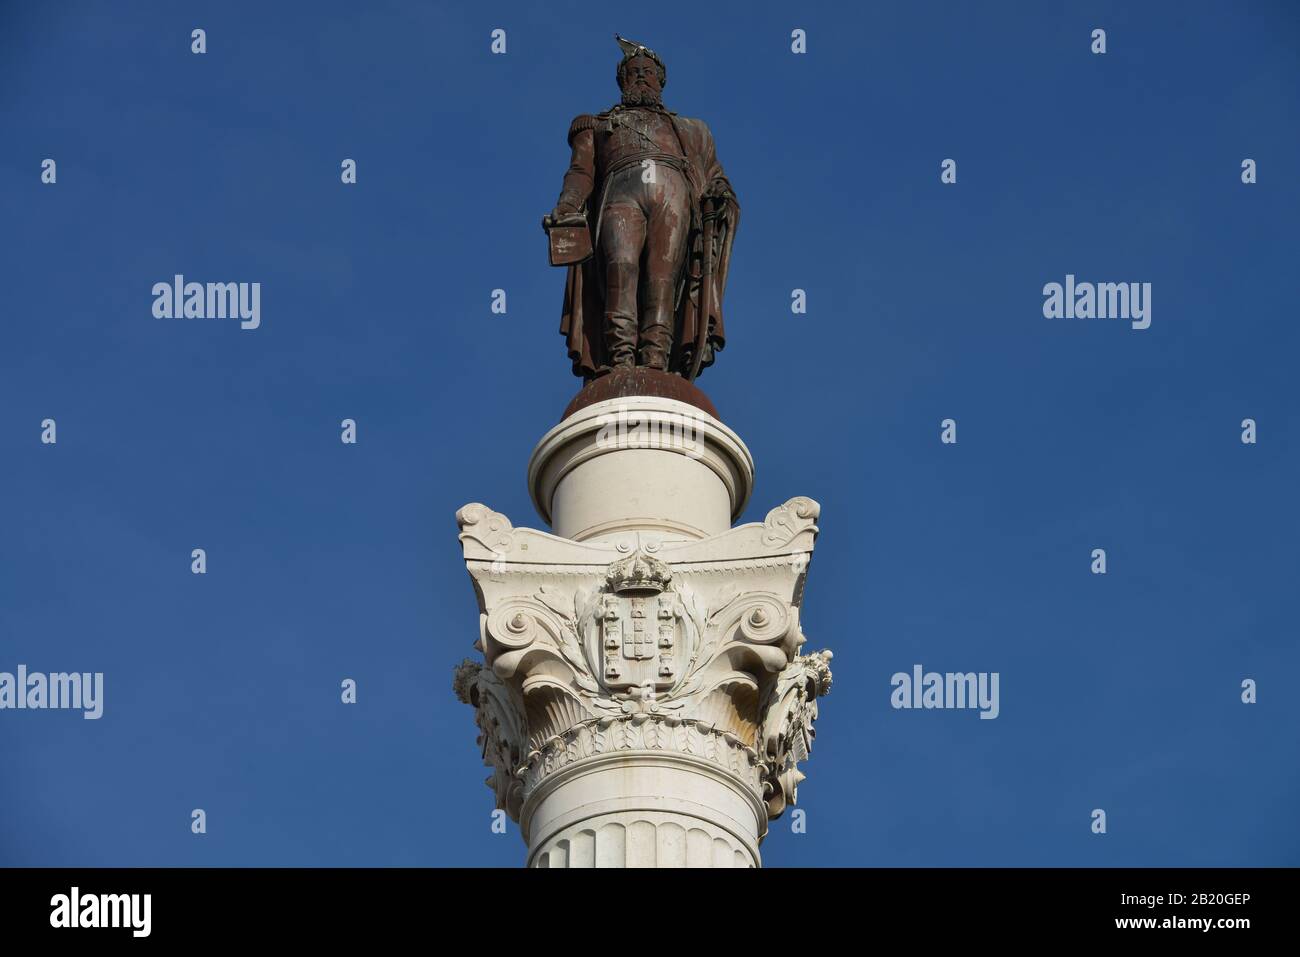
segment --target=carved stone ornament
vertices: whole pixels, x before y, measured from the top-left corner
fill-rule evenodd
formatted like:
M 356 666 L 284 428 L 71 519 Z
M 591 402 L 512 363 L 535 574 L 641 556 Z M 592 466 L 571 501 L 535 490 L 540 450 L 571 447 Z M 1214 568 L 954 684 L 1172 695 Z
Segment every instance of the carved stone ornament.
M 819 506 L 809 498 L 795 498 L 770 512 L 764 522 L 741 526 L 705 539 L 670 538 L 640 530 L 601 541 L 576 542 L 532 529 L 514 527 L 507 518 L 478 503 L 457 511 L 461 542 L 480 606 L 479 664 L 468 660 L 457 667 L 453 684 L 457 696 L 475 709 L 480 745 L 497 805 L 517 821 L 530 795 L 560 769 L 612 753 L 670 753 L 704 761 L 740 783 L 775 819 L 795 800 L 803 762 L 811 751 L 818 699 L 831 690 L 830 651 L 800 654 L 805 639 L 798 613 L 816 535 Z

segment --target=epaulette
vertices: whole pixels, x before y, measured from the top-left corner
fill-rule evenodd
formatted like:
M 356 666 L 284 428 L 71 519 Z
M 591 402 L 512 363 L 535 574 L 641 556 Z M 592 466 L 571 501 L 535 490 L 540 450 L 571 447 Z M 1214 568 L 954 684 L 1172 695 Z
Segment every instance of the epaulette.
M 570 147 L 575 136 L 584 131 L 594 129 L 596 125 L 596 117 L 589 114 L 583 114 L 578 116 L 572 121 L 567 138 Z

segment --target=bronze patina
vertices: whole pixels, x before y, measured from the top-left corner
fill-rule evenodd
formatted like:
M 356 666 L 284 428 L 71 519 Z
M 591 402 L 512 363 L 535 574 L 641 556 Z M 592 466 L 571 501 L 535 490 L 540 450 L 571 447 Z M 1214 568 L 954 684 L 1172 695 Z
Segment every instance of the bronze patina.
M 693 380 L 725 345 L 722 305 L 740 206 L 717 158 L 711 132 L 702 120 L 684 117 L 666 109 L 661 101 L 667 69 L 654 50 L 615 35 L 624 54 L 615 71 L 622 101 L 602 113 L 578 115 L 567 132 L 572 157 L 555 210 L 542 220 L 549 235 L 551 262 L 567 269 L 561 326 L 574 374 L 588 382 L 609 372 L 641 368 Z

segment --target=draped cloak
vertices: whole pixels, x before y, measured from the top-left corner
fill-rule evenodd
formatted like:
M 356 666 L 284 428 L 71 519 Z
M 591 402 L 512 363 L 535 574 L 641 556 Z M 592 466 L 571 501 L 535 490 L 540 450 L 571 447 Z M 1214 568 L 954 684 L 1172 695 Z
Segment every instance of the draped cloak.
M 706 190 L 723 194 L 714 230 L 711 308 L 701 370 L 710 366 L 725 343 L 722 302 L 730 265 L 732 244 L 739 220 L 739 206 L 717 158 L 712 134 L 703 120 L 682 117 L 665 110 L 675 129 L 685 155 L 692 210 L 685 263 L 677 281 L 672 350 L 668 370 L 688 377 L 699 330 L 703 268 L 703 237 L 702 198 Z M 597 246 L 605 187 L 606 173 L 595 150 L 590 151 L 592 169 L 575 170 L 589 175 L 593 185 L 587 201 L 587 227 L 592 233 L 594 254 L 584 262 L 568 266 L 560 330 L 565 339 L 574 374 L 587 381 L 609 370 L 605 354 L 601 251 Z M 580 116 L 571 127 L 570 145 L 575 136 L 591 135 L 592 126 L 610 117 L 612 111 L 593 116 Z

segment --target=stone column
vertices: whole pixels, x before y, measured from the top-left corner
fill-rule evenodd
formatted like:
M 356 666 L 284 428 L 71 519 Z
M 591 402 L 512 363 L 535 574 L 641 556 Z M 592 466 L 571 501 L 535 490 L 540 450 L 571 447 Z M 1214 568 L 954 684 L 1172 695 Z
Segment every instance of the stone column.
M 798 497 L 769 512 L 764 522 L 732 527 L 753 489 L 753 461 L 742 440 L 713 416 L 677 399 L 639 396 L 607 399 L 575 410 L 540 440 L 528 467 L 533 503 L 556 534 L 518 527 L 480 503 L 457 511 L 464 556 L 480 605 L 479 662 L 467 660 L 456 670 L 455 691 L 476 710 L 480 742 L 497 803 L 522 827 L 530 866 L 758 866 L 767 823 L 793 802 L 812 741 L 818 697 L 830 691 L 829 651 L 803 655 L 799 610 L 817 532 L 818 504 Z

